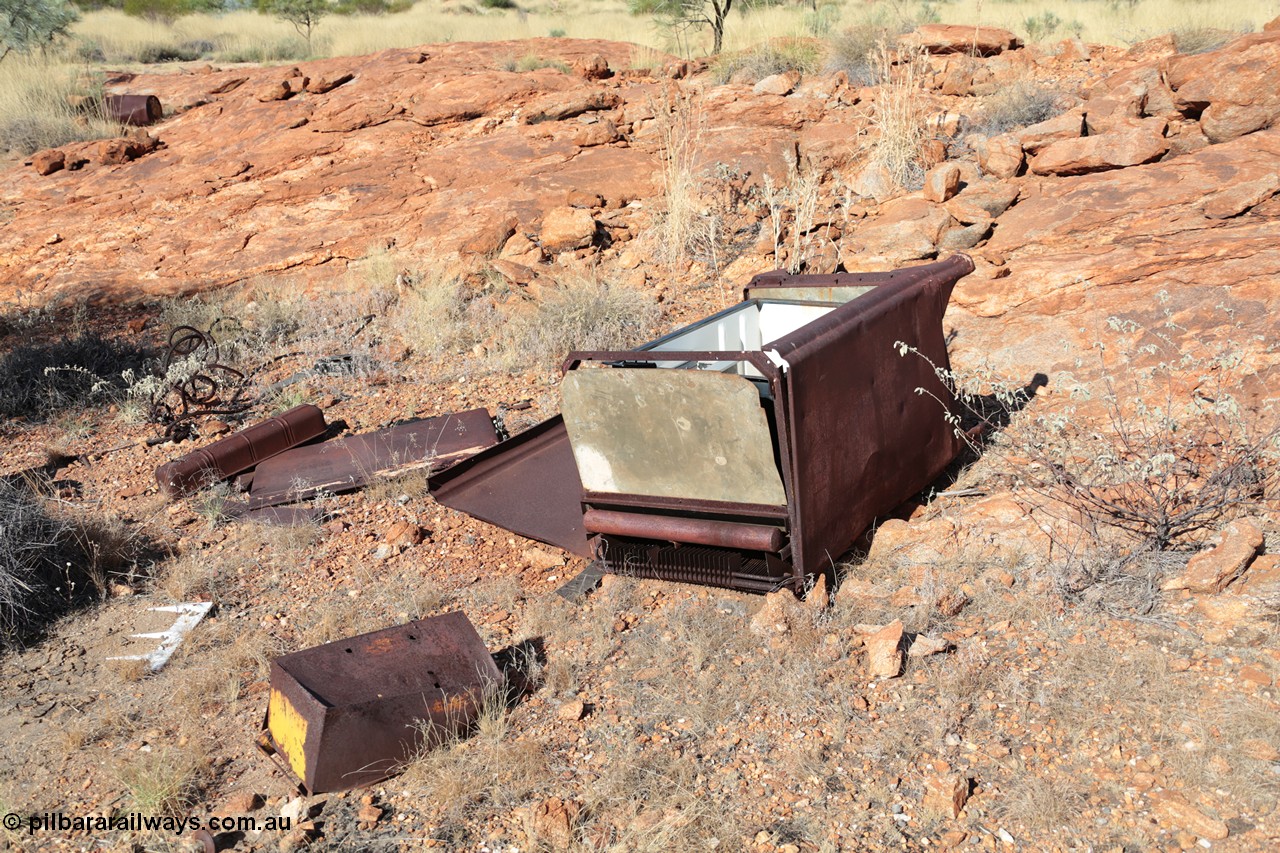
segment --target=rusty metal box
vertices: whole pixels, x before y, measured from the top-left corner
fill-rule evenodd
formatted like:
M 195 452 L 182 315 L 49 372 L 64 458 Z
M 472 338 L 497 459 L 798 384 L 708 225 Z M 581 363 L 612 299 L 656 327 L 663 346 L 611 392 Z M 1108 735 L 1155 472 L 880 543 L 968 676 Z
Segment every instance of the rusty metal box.
M 937 403 L 955 404 L 934 369 L 949 366 L 941 322 L 952 288 L 974 265 L 961 254 L 944 261 L 885 273 L 814 275 L 764 274 L 748 283 L 740 304 L 630 351 L 571 353 L 565 362 L 562 415 L 458 465 L 431 483 L 436 499 L 525 535 L 598 559 L 609 571 L 762 591 L 788 587 L 799 591 L 812 575 L 827 570 L 873 522 L 934 480 L 957 455 L 961 444 Z M 900 342 L 915 348 L 926 358 L 902 356 Z
M 339 791 L 370 784 L 397 773 L 431 737 L 462 733 L 472 725 L 486 696 L 500 684 L 500 673 L 478 634 L 463 612 L 453 612 L 283 655 L 272 662 L 269 706 L 261 745 L 276 756 L 308 793 Z

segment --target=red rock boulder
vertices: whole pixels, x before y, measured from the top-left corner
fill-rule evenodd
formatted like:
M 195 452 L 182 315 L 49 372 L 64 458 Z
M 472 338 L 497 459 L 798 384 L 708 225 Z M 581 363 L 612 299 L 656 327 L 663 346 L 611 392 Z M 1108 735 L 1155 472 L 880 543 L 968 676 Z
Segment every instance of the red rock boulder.
M 1008 30 L 990 27 L 938 24 L 926 24 L 900 38 L 900 43 L 909 47 L 919 47 L 932 54 L 966 54 L 980 56 L 989 56 L 1021 47 L 1022 41 Z
M 1170 148 L 1165 133 L 1167 121 L 1157 118 L 1149 118 L 1126 128 L 1096 136 L 1064 140 L 1050 144 L 1029 162 L 1030 172 L 1042 175 L 1076 175 L 1121 168 L 1151 162 L 1160 158 Z

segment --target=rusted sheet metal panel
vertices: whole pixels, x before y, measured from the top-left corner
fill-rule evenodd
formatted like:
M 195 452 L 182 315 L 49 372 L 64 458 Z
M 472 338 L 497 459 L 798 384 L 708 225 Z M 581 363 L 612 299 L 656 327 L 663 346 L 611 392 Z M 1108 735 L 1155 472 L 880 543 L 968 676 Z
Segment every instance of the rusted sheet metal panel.
M 106 95 L 103 100 L 104 108 L 109 118 L 122 123 L 140 127 L 152 125 L 163 117 L 162 104 L 155 95 Z
M 322 645 L 278 658 L 271 664 L 271 687 L 265 734 L 270 746 L 308 793 L 340 791 L 374 783 L 397 773 L 431 738 L 467 732 L 487 694 L 500 684 L 501 676 L 477 632 L 463 613 L 454 612 Z
M 562 417 L 556 416 L 462 462 L 430 479 L 429 490 L 438 502 L 526 537 L 550 544 L 589 558 L 592 550 L 583 527 L 581 504 L 582 485 Z
M 946 261 L 900 271 L 872 291 L 771 345 L 789 364 L 784 399 L 792 474 L 793 562 L 805 575 L 825 570 L 873 521 L 935 479 L 959 453 L 959 440 L 939 412 L 937 400 L 951 401 L 951 396 L 928 363 L 918 357 L 902 357 L 893 346 L 897 340 L 915 346 L 939 368 L 950 368 L 941 323 L 954 284 L 974 267 L 967 256 L 956 256 Z M 916 387 L 931 393 L 916 394 Z
M 479 409 L 418 420 L 370 433 L 345 437 L 287 451 L 258 466 L 254 473 L 249 504 L 253 509 L 306 499 L 320 493 L 340 493 L 360 488 L 379 478 L 386 478 L 420 469 L 439 471 L 497 443 L 497 434 L 487 409 Z
M 686 518 L 596 509 L 588 509 L 584 514 L 584 524 L 588 532 L 756 551 L 780 551 L 785 539 L 783 531 L 777 527 L 694 518 Z
M 180 497 L 246 470 L 276 455 L 324 433 L 327 427 L 322 411 L 313 405 L 305 404 L 289 410 L 279 416 L 253 425 L 157 468 L 156 477 L 160 488 L 170 497 Z
M 246 501 L 228 500 L 222 505 L 221 514 L 227 519 L 280 527 L 300 527 L 318 523 L 322 517 L 322 512 L 314 506 L 271 506 L 252 510 Z

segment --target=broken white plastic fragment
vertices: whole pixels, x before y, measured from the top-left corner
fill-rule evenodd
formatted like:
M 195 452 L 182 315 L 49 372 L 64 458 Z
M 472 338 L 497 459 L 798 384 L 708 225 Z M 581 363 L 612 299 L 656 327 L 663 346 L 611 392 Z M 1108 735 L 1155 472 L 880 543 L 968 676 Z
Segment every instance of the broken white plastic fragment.
M 185 637 L 204 617 L 212 607 L 212 602 L 194 602 L 148 608 L 154 612 L 172 612 L 180 615 L 167 631 L 136 634 L 130 636 L 139 639 L 155 639 L 161 641 L 156 648 L 147 654 L 110 657 L 109 660 L 144 660 L 152 672 L 157 672 L 165 666 Z

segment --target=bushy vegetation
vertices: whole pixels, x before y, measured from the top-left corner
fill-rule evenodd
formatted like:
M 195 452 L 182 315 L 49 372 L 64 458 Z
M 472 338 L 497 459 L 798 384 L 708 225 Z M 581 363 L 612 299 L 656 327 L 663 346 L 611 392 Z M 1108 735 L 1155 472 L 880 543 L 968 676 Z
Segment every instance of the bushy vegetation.
M 120 399 L 124 393 L 126 384 L 121 374 L 129 370 L 140 371 L 152 353 L 149 349 L 132 343 L 108 339 L 90 331 L 48 342 L 19 344 L 0 357 L 0 416 L 40 421 L 61 413 L 81 410 Z
M 987 136 L 992 136 L 1029 126 L 1048 119 L 1058 114 L 1060 93 L 1053 88 L 1033 81 L 1024 81 L 1017 84 L 1004 87 L 986 99 L 975 120 L 974 131 Z
M 34 49 L 42 49 L 57 37 L 65 35 L 71 25 L 78 17 L 76 11 L 63 0 L 0 0 L 0 60 L 4 59 L 12 52 L 28 52 Z
M 113 580 L 132 575 L 136 562 L 147 552 L 147 542 L 127 531 L 120 519 L 91 516 L 85 513 L 54 510 L 44 490 L 47 486 L 46 471 L 33 471 L 26 474 L 0 477 L 0 647 L 25 642 L 70 608 L 106 595 Z
M 754 82 L 769 76 L 789 71 L 797 71 L 803 74 L 815 72 L 823 66 L 824 50 L 820 44 L 811 40 L 789 39 L 779 39 L 765 42 L 743 51 L 720 54 L 711 68 L 717 83 L 736 79 Z

